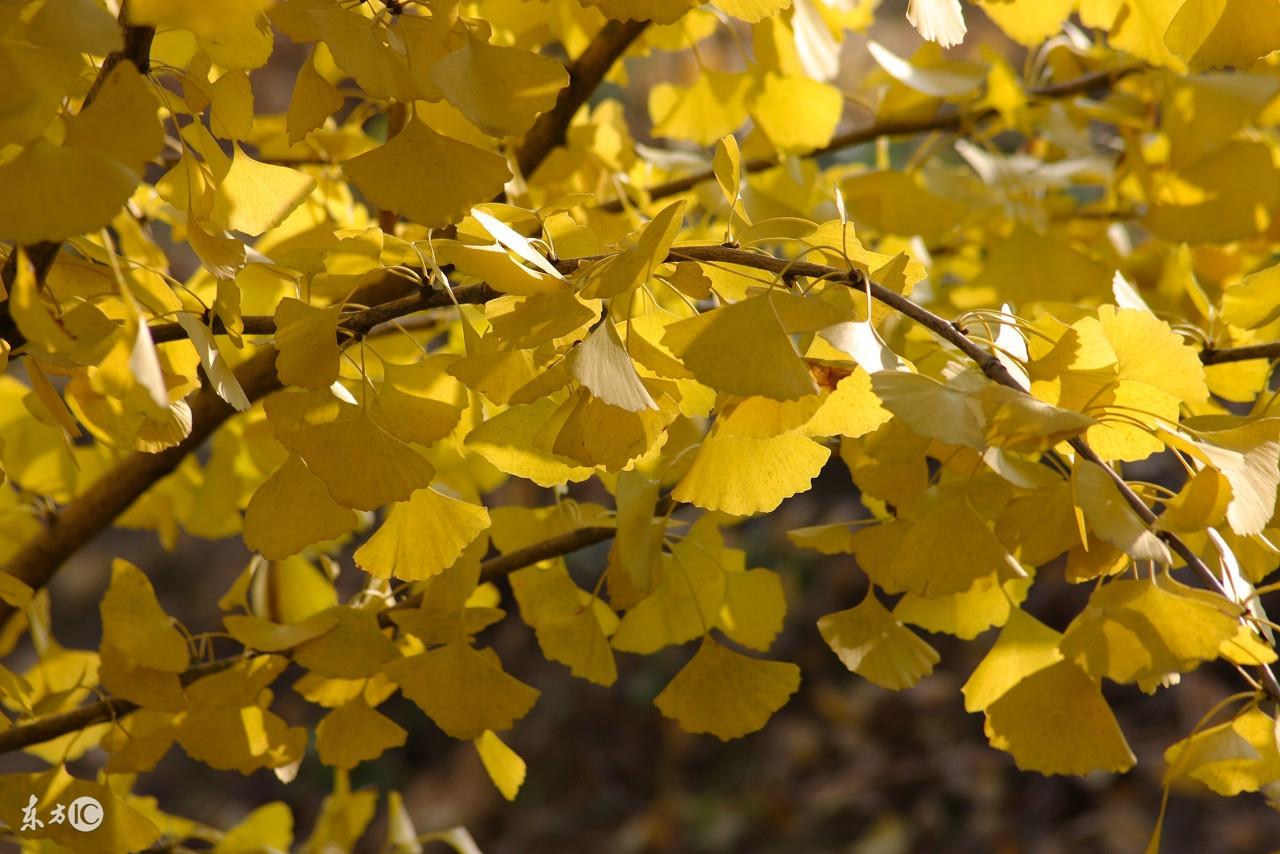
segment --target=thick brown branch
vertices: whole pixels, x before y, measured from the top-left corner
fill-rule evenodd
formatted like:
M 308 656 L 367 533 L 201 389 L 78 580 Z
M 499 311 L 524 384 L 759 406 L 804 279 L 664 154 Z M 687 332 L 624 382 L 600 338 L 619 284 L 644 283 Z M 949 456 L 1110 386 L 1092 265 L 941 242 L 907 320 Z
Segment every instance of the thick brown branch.
M 1206 348 L 1200 352 L 1200 358 L 1203 364 L 1212 365 L 1260 359 L 1280 359 L 1280 342 L 1267 342 L 1255 344 L 1224 348 Z
M 518 147 L 516 157 L 521 174 L 526 177 L 531 176 L 554 148 L 564 144 L 566 132 L 574 115 L 584 105 L 617 60 L 643 31 L 648 26 L 648 21 L 616 21 L 610 20 L 599 32 L 591 42 L 569 67 L 569 83 L 561 92 L 553 109 L 539 116 Z
M 924 119 L 879 122 L 838 135 L 826 145 L 809 153 L 807 157 L 816 157 L 861 144 L 871 142 L 881 137 L 914 135 L 928 132 L 957 130 L 986 121 L 999 113 L 992 108 L 951 111 Z M 1129 66 L 1117 69 L 1086 74 L 1069 81 L 1028 91 L 1029 97 L 1049 100 L 1071 97 L 1107 86 L 1124 77 L 1139 71 L 1141 67 Z M 715 179 L 713 171 L 709 169 L 650 187 L 642 193 L 654 200 L 686 192 L 701 184 Z M 750 173 L 762 171 L 779 166 L 778 160 L 773 158 L 756 158 L 743 163 L 744 171 Z M 612 211 L 622 210 L 623 206 L 619 198 L 600 204 L 601 209 Z
M 67 558 L 109 525 L 149 488 L 172 471 L 235 412 L 208 387 L 192 398 L 192 432 L 180 443 L 157 454 L 138 452 L 131 454 L 47 520 L 46 526 L 9 561 L 3 571 L 36 588 L 44 587 Z M 341 328 L 358 339 L 386 321 L 419 311 L 450 306 L 455 298 L 459 303 L 481 303 L 493 298 L 497 293 L 484 284 L 453 289 L 453 300 L 445 290 L 421 291 L 345 317 Z M 235 373 L 249 400 L 254 402 L 280 386 L 274 367 L 276 352 L 268 347 L 239 366 Z M 13 607 L 0 601 L 0 625 L 13 615 Z

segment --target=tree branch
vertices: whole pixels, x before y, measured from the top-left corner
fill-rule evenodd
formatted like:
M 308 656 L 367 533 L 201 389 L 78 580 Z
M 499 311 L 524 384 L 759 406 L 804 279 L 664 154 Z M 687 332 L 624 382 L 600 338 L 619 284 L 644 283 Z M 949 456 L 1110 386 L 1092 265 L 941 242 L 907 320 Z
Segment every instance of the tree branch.
M 2 570 L 36 589 L 45 586 L 68 557 L 108 526 L 153 485 L 173 470 L 236 412 L 209 388 L 204 388 L 192 399 L 192 430 L 181 443 L 158 453 L 134 452 L 50 517 L 44 528 L 14 555 Z M 419 311 L 450 306 L 455 298 L 458 303 L 483 303 L 499 295 L 486 285 L 472 285 L 448 291 L 427 289 L 345 317 L 339 328 L 358 340 L 386 321 Z M 235 373 L 250 402 L 255 401 L 281 386 L 275 371 L 275 350 L 268 347 L 245 361 Z M 14 607 L 0 601 L 0 626 L 15 613 Z
M 612 66 L 648 25 L 649 21 L 619 21 L 609 20 L 592 41 L 569 66 L 569 84 L 561 91 L 553 109 L 539 116 L 527 133 L 517 150 L 516 157 L 521 174 L 527 178 L 532 175 L 554 148 L 564 143 L 567 129 L 573 117 L 597 88 Z
M 805 157 L 817 157 L 887 136 L 904 136 L 936 131 L 959 130 L 969 125 L 977 124 L 999 114 L 994 108 L 949 111 L 926 119 L 910 120 L 893 120 L 877 123 L 836 136 L 826 145 L 809 153 Z M 1085 74 L 1073 80 L 1027 91 L 1029 97 L 1050 100 L 1070 97 L 1108 86 L 1125 77 L 1143 70 L 1146 66 L 1126 66 L 1117 69 Z M 653 186 L 642 192 L 652 201 L 685 192 L 714 179 L 714 172 L 708 169 Z M 780 166 L 776 158 L 756 158 L 743 163 L 743 172 L 753 173 Z M 620 198 L 600 204 L 600 209 L 615 212 L 624 209 Z
M 135 703 L 120 698 L 108 697 L 77 709 L 48 716 L 0 732 L 0 755 L 45 742 L 105 721 L 117 719 L 139 708 Z M 481 565 L 481 578 L 496 578 L 546 559 L 562 556 L 611 539 L 617 530 L 610 527 L 591 527 L 579 529 L 515 551 L 486 560 Z M 230 656 L 195 666 L 181 674 L 181 682 L 185 686 L 205 676 L 224 670 L 241 660 L 244 656 Z M 381 612 L 378 617 L 385 628 L 394 626 L 389 613 L 421 607 L 421 595 L 411 597 Z
M 1244 361 L 1255 359 L 1280 359 L 1280 342 L 1265 342 L 1235 347 L 1219 348 L 1207 347 L 1200 352 L 1200 358 L 1203 364 L 1212 365 Z
M 128 25 L 128 0 L 122 0 L 118 16 L 123 35 L 123 49 L 108 54 L 81 106 L 81 111 L 91 104 L 114 68 L 122 61 L 132 62 L 143 75 L 148 74 L 150 51 L 155 32 L 153 27 Z M 42 241 L 24 248 L 33 265 L 36 282 L 42 285 L 61 248 L 61 241 Z M 24 345 L 26 339 L 13 321 L 7 300 L 0 302 L 0 338 L 8 342 L 13 351 Z M 18 249 L 13 247 L 0 273 L 0 283 L 7 289 L 16 278 Z

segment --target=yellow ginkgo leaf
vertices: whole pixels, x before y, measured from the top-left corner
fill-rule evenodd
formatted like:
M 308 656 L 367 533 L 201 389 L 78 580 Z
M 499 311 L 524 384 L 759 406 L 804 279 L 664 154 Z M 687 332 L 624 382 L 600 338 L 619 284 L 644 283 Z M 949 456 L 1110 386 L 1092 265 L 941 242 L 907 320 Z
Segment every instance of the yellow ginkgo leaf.
M 229 404 L 238 411 L 245 411 L 250 408 L 250 403 L 240 383 L 225 357 L 215 337 L 199 316 L 189 312 L 178 312 L 176 318 L 195 348 L 206 375 L 215 391 Z
M 1280 418 L 1263 418 L 1245 422 L 1230 420 L 1234 426 L 1200 432 L 1197 441 L 1176 430 L 1161 430 L 1159 435 L 1177 449 L 1186 452 L 1212 466 L 1230 484 L 1230 499 L 1227 505 L 1226 518 L 1233 532 L 1241 536 L 1261 534 L 1275 514 L 1278 487 L 1280 483 Z
M 336 625 L 317 637 L 304 641 L 295 648 L 294 661 L 317 675 L 331 678 L 352 679 L 370 677 L 377 673 L 383 664 L 399 656 L 398 648 L 384 633 L 374 612 L 347 606 L 339 606 L 321 613 L 337 619 Z
M 103 625 L 103 646 L 112 648 L 124 659 L 138 666 L 174 673 L 185 670 L 190 660 L 186 639 L 161 608 L 149 580 L 141 570 L 121 558 L 113 561 L 111 582 L 100 603 Z
M 1098 770 L 1122 772 L 1132 767 L 1136 761 L 1098 684 L 1073 662 L 1061 661 L 1027 675 L 986 708 L 986 731 L 992 746 L 1010 753 L 1020 769 L 1037 771 L 1045 775 L 1060 774 L 1083 775 Z
M 458 424 L 467 401 L 465 388 L 444 370 L 456 359 L 452 354 L 435 354 L 424 357 L 419 363 L 407 365 L 388 363 L 383 364 L 383 380 L 378 387 L 378 394 L 373 403 L 374 412 L 383 427 L 402 440 L 429 445 L 449 435 Z
M 657 410 L 658 406 L 644 385 L 611 320 L 607 317 L 575 350 L 570 358 L 570 373 L 596 397 L 608 404 L 633 412 L 649 409 Z
M 830 456 L 828 449 L 796 431 L 765 439 L 719 434 L 714 431 L 703 440 L 690 466 L 671 494 L 674 500 L 743 517 L 773 510 L 786 498 L 807 490 Z
M 481 130 L 495 137 L 520 135 L 530 128 L 538 114 L 547 111 L 555 105 L 559 91 L 569 84 L 569 78 L 563 66 L 555 60 L 527 50 L 490 44 L 474 37 L 468 38 L 464 46 L 436 62 L 430 73 L 431 79 L 447 99 Z
M 1215 595 L 1216 602 L 1198 595 L 1166 577 L 1159 581 L 1120 579 L 1097 588 L 1090 597 L 1089 604 L 1068 627 L 1060 645 L 1063 655 L 1075 661 L 1091 675 L 1126 683 L 1190 671 L 1202 662 L 1217 659 L 1221 645 L 1236 636 L 1238 606 Z
M 550 452 L 535 446 L 534 440 L 558 407 L 553 399 L 545 398 L 536 403 L 511 407 L 487 420 L 467 435 L 466 445 L 500 470 L 513 475 L 526 478 L 541 486 L 548 487 L 559 484 L 586 480 L 594 473 L 591 468 L 574 464 Z
M 1165 45 L 1196 71 L 1217 67 L 1248 67 L 1257 59 L 1272 52 L 1280 41 L 1280 10 L 1271 4 L 1259 4 L 1243 0 L 1186 0 L 1174 15 L 1164 36 Z
M 800 685 L 800 668 L 793 663 L 756 659 L 733 651 L 706 636 L 698 651 L 655 699 L 654 703 L 664 715 L 675 720 L 687 732 L 712 734 L 724 742 L 761 729 L 772 715 L 785 704 Z
M 255 491 L 245 511 L 244 538 L 247 547 L 260 553 L 269 560 L 279 560 L 297 553 L 311 544 L 336 537 L 354 530 L 359 518 L 350 508 L 337 504 L 329 494 L 323 481 L 310 472 L 300 457 L 292 456 Z
M 486 730 L 473 742 L 484 767 L 490 778 L 506 800 L 513 802 L 526 777 L 526 765 L 522 758 L 509 747 L 491 730 Z
M 844 98 L 839 89 L 826 83 L 805 77 L 787 77 L 766 72 L 761 86 L 753 95 L 750 101 L 751 115 L 770 142 L 782 154 L 805 154 L 825 146 L 830 142 L 843 112 Z
M 983 711 L 1028 676 L 1062 660 L 1063 656 L 1058 647 L 1062 635 L 1019 608 L 1012 608 L 1008 619 L 991 649 L 979 664 L 963 687 L 966 711 L 972 712 Z
M 66 146 L 55 146 L 42 139 L 36 139 L 12 159 L 0 165 L 0 199 L 22 199 L 24 203 L 0 206 L 0 238 L 19 244 L 30 244 L 45 240 L 60 240 L 98 229 L 109 223 L 132 193 L 138 181 L 138 175 L 128 166 L 99 151 Z
M 340 618 L 332 612 L 322 612 L 313 615 L 298 623 L 285 624 L 275 623 L 253 615 L 228 615 L 223 618 L 228 633 L 247 648 L 263 652 L 280 652 L 294 647 L 328 632 L 339 624 Z
M 163 130 L 157 117 L 159 104 L 153 91 L 131 62 L 116 64 L 89 105 L 68 122 L 66 143 L 83 149 L 100 152 L 127 166 L 140 175 L 145 164 L 161 152 L 164 145 Z
M 220 854 L 252 850 L 257 847 L 282 850 L 287 850 L 292 847 L 294 822 L 292 813 L 286 803 L 275 801 L 256 808 L 223 835 L 214 850 Z
M 658 83 L 649 92 L 649 112 L 653 122 L 653 132 L 656 136 L 686 140 L 701 146 L 710 146 L 722 137 L 733 133 L 747 118 L 746 100 L 752 81 L 750 75 L 707 70 L 702 72 L 692 84 L 685 86 L 669 83 Z
M 717 390 L 743 396 L 759 395 L 779 400 L 792 400 L 818 392 L 808 368 L 785 332 L 769 293 L 713 310 L 667 326 L 662 343 L 679 357 L 700 382 Z
M 531 710 L 540 692 L 503 671 L 495 656 L 478 652 L 465 641 L 454 641 L 442 647 L 393 661 L 383 671 L 401 687 L 402 692 L 415 703 L 447 734 L 458 739 L 475 739 L 488 730 L 506 730 Z
M 1231 325 L 1246 329 L 1255 329 L 1270 323 L 1280 316 L 1280 300 L 1276 296 L 1280 291 L 1280 264 L 1250 274 L 1243 279 L 1228 286 L 1223 293 L 1221 318 Z
M 652 277 L 659 266 L 665 262 L 670 248 L 682 225 L 685 202 L 680 200 L 665 207 L 650 220 L 639 234 L 634 245 L 609 258 L 592 270 L 581 295 L 588 298 L 616 297 L 641 285 Z
M 941 632 L 968 640 L 994 626 L 1003 626 L 1012 610 L 1025 599 L 1031 584 L 1031 578 L 1012 578 L 1002 583 L 993 575 L 978 579 L 967 591 L 926 598 L 913 593 L 905 593 L 891 612 L 895 618 L 932 632 Z
M 940 660 L 937 652 L 885 609 L 871 587 L 861 604 L 856 607 L 824 616 L 818 622 L 818 627 L 824 639 L 848 669 L 888 690 L 903 690 L 914 685 L 922 678 L 932 672 L 934 665 Z
M 502 157 L 437 133 L 417 118 L 410 118 L 403 131 L 383 145 L 345 162 L 344 169 L 368 200 L 381 208 L 394 211 L 425 227 L 439 227 L 461 220 L 473 205 L 490 200 L 501 191 L 510 174 Z
M 1073 468 L 1071 481 L 1073 496 L 1091 531 L 1103 540 L 1113 545 L 1138 560 L 1153 560 L 1168 566 L 1173 560 L 1169 547 L 1147 526 L 1125 499 L 1111 478 L 1099 465 L 1078 457 Z
M 986 446 L 986 420 L 981 404 L 968 385 L 960 385 L 955 382 L 944 384 L 923 375 L 894 371 L 879 371 L 871 377 L 872 388 L 885 407 L 918 434 L 950 444 L 982 449 Z
M 299 142 L 313 130 L 322 126 L 327 118 L 342 107 L 344 98 L 336 86 L 316 71 L 315 64 L 316 47 L 308 56 L 299 69 L 293 88 L 286 119 L 286 126 L 291 144 Z
M 279 354 L 275 364 L 282 383 L 316 389 L 328 388 L 338 378 L 340 354 L 337 341 L 337 326 L 342 306 L 316 307 L 287 296 L 279 302 L 275 310 L 276 332 L 273 342 Z
M 819 409 L 803 426 L 803 432 L 812 436 L 842 436 L 854 438 L 870 433 L 889 421 L 892 415 L 883 405 L 872 389 L 872 378 L 865 370 L 858 370 L 838 380 L 836 388 L 823 398 Z
M 472 541 L 490 525 L 489 513 L 484 507 L 452 498 L 428 487 L 415 491 L 408 501 L 396 503 L 377 532 L 355 552 L 354 559 L 359 566 L 376 577 L 414 581 L 423 580 L 439 573 L 454 563 Z
M 309 470 L 325 482 L 330 494 L 339 503 L 356 509 L 372 510 L 395 501 L 405 501 L 415 490 L 428 487 L 436 471 L 416 449 L 385 432 L 362 409 L 356 417 L 305 428 L 296 434 L 294 441 L 297 450 L 306 462 Z
M 686 13 L 697 5 L 696 0 L 587 0 L 586 4 L 597 8 L 608 18 L 618 20 L 645 20 L 660 24 L 671 24 L 676 22 Z
M 762 568 L 724 573 L 724 601 L 717 614 L 716 627 L 732 640 L 748 648 L 760 651 L 767 651 L 782 628 L 786 610 L 786 604 L 781 577 L 775 572 Z
M 257 236 L 281 223 L 293 210 L 299 206 L 316 185 L 315 179 L 295 169 L 263 163 L 246 155 L 238 144 L 233 144 L 233 155 L 230 168 L 218 183 L 211 218 L 214 223 L 228 230 Z
M 513 592 L 520 607 L 521 616 L 533 629 L 546 659 L 566 664 L 574 675 L 597 684 L 608 686 L 616 680 L 617 672 L 612 652 L 595 598 L 574 583 L 561 562 L 547 569 L 532 567 L 518 571 L 510 577 Z M 617 629 L 617 621 L 607 607 L 599 603 L 609 615 L 609 630 Z
M 225 139 L 242 140 L 250 136 L 253 127 L 254 113 L 253 93 L 247 71 L 233 69 L 222 74 L 208 90 L 211 103 L 210 112 L 210 127 L 217 136 Z
M 1163 754 L 1167 765 L 1165 785 L 1182 778 L 1198 781 L 1220 795 L 1230 797 L 1245 792 L 1258 791 L 1280 779 L 1280 751 L 1277 747 L 1274 719 L 1255 706 L 1247 709 L 1232 721 L 1204 729 L 1170 746 Z
M 408 737 L 406 731 L 389 718 L 369 706 L 362 697 L 358 697 L 332 711 L 316 725 L 316 747 L 321 762 L 332 767 L 350 769 L 364 761 L 375 759 L 387 750 L 402 746 Z

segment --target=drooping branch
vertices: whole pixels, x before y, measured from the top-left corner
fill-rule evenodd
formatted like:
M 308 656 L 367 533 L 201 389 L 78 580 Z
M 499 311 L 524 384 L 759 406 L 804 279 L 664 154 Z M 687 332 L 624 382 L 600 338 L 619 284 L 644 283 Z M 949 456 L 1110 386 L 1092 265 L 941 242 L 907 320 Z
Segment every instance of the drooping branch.
M 133 702 L 115 697 L 108 697 L 82 707 L 38 719 L 0 732 L 0 755 L 48 741 L 102 722 L 118 719 L 136 710 L 138 706 Z M 543 560 L 570 554 L 579 550 L 611 539 L 615 534 L 615 528 L 599 526 L 579 529 L 509 553 L 488 559 L 481 564 L 481 577 L 490 579 L 500 577 Z M 188 685 L 200 678 L 225 670 L 244 658 L 240 655 L 217 659 L 191 668 L 181 675 L 182 685 Z M 393 611 L 418 608 L 422 598 L 415 595 L 379 613 L 380 622 L 386 627 L 395 626 L 389 615 Z
M 954 131 L 979 124 L 999 114 L 993 107 L 963 110 L 954 110 L 923 119 L 894 120 L 879 122 L 835 136 L 828 144 L 809 153 L 805 157 L 818 157 L 884 137 L 905 136 L 938 131 Z M 1118 80 L 1142 70 L 1142 66 L 1125 66 L 1120 68 L 1085 74 L 1070 81 L 1029 90 L 1027 94 L 1033 99 L 1050 100 L 1072 97 L 1114 84 Z M 644 190 L 642 194 L 654 200 L 677 195 L 714 179 L 714 171 L 708 169 L 662 183 Z M 752 173 L 778 167 L 779 161 L 775 158 L 755 158 L 742 163 L 743 172 Z M 614 199 L 600 205 L 601 210 L 618 211 L 624 209 L 621 199 Z
M 569 67 L 569 84 L 561 92 L 553 109 L 539 116 L 517 149 L 516 158 L 521 174 L 527 177 L 531 175 L 556 146 L 564 144 L 567 129 L 573 117 L 595 91 L 612 66 L 648 25 L 648 21 L 616 21 L 610 20 Z

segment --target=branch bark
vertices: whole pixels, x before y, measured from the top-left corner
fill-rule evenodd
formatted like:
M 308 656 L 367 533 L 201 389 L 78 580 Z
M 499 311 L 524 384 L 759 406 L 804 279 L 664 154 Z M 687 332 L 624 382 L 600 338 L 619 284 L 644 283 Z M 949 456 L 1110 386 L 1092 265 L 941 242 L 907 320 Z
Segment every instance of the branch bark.
M 182 442 L 159 453 L 134 452 L 89 486 L 85 491 L 55 513 L 43 528 L 2 569 L 35 589 L 47 584 L 67 558 L 109 525 L 154 484 L 177 468 L 185 457 L 196 449 L 236 412 L 209 388 L 204 388 L 192 399 L 192 431 Z M 419 311 L 452 305 L 448 291 L 421 291 L 345 317 L 340 328 L 358 339 L 386 321 Z M 250 402 L 255 401 L 280 387 L 275 370 L 275 350 L 267 347 L 238 367 L 236 375 Z M 454 289 L 452 297 L 460 303 L 484 303 L 498 294 L 486 285 L 473 285 Z M 12 606 L 0 601 L 0 626 L 16 612 Z
M 516 158 L 521 174 L 526 178 L 532 175 L 554 148 L 564 144 L 567 129 L 573 117 L 595 91 L 612 66 L 648 25 L 649 21 L 616 21 L 610 20 L 569 67 L 569 85 L 561 91 L 553 109 L 539 116 L 524 138 L 516 153 Z

